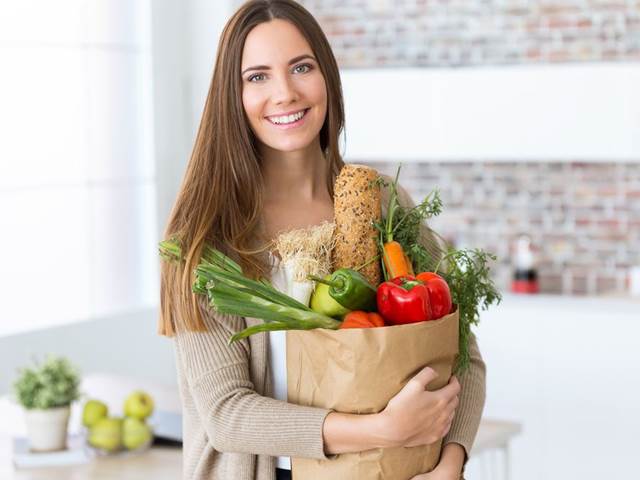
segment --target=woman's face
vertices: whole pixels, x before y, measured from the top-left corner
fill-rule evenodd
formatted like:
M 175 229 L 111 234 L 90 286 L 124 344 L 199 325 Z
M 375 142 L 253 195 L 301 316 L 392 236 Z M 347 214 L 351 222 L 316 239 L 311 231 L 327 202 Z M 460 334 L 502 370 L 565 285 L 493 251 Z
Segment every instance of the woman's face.
M 278 18 L 255 26 L 247 36 L 242 55 L 242 99 L 244 108 L 253 132 L 261 143 L 278 151 L 289 152 L 304 149 L 317 139 L 325 119 L 327 107 L 327 96 L 325 82 L 317 62 L 307 41 L 297 28 L 287 21 Z

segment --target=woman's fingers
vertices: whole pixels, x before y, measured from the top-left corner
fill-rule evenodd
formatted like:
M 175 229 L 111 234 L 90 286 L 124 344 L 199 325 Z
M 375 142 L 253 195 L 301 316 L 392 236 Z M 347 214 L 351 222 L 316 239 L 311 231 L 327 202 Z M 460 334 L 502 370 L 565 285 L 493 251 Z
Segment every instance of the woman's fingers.
M 431 367 L 424 367 L 423 369 L 410 379 L 409 383 L 410 383 L 418 387 L 422 390 L 426 390 L 427 385 L 439 376 Z
M 459 394 L 461 389 L 460 385 L 456 377 L 452 376 L 447 385 L 438 391 L 448 400 L 449 400 Z

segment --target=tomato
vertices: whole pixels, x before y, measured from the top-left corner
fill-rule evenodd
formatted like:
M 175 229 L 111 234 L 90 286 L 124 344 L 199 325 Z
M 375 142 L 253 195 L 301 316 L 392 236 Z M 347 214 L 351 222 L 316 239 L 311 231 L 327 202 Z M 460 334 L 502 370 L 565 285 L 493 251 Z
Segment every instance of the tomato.
M 356 328 L 366 328 L 381 327 L 385 326 L 384 320 L 380 314 L 374 312 L 352 311 L 346 315 L 339 329 Z

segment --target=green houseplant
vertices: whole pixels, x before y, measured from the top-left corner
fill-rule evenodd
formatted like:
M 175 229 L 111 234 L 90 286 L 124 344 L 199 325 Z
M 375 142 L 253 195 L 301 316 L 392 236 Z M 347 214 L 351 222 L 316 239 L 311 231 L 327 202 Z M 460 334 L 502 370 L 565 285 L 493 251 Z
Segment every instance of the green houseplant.
M 41 364 L 34 360 L 34 366 L 20 369 L 19 374 L 13 385 L 14 392 L 18 402 L 24 409 L 27 428 L 31 449 L 35 451 L 54 451 L 66 448 L 67 429 L 71 403 L 79 398 L 80 375 L 78 370 L 68 359 L 49 355 Z

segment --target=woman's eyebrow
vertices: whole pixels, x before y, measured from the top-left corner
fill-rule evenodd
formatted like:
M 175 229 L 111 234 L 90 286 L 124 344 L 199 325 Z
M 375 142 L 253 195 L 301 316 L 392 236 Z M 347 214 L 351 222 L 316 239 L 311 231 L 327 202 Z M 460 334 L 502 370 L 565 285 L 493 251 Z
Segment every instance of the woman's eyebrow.
M 297 62 L 306 58 L 313 59 L 315 62 L 316 58 L 309 54 L 304 54 L 299 56 L 298 56 L 291 59 L 288 63 L 288 65 L 291 65 Z M 269 70 L 270 68 L 269 66 L 261 65 L 257 65 L 259 66 L 254 66 L 246 68 L 242 73 L 243 76 L 246 72 L 253 70 Z

